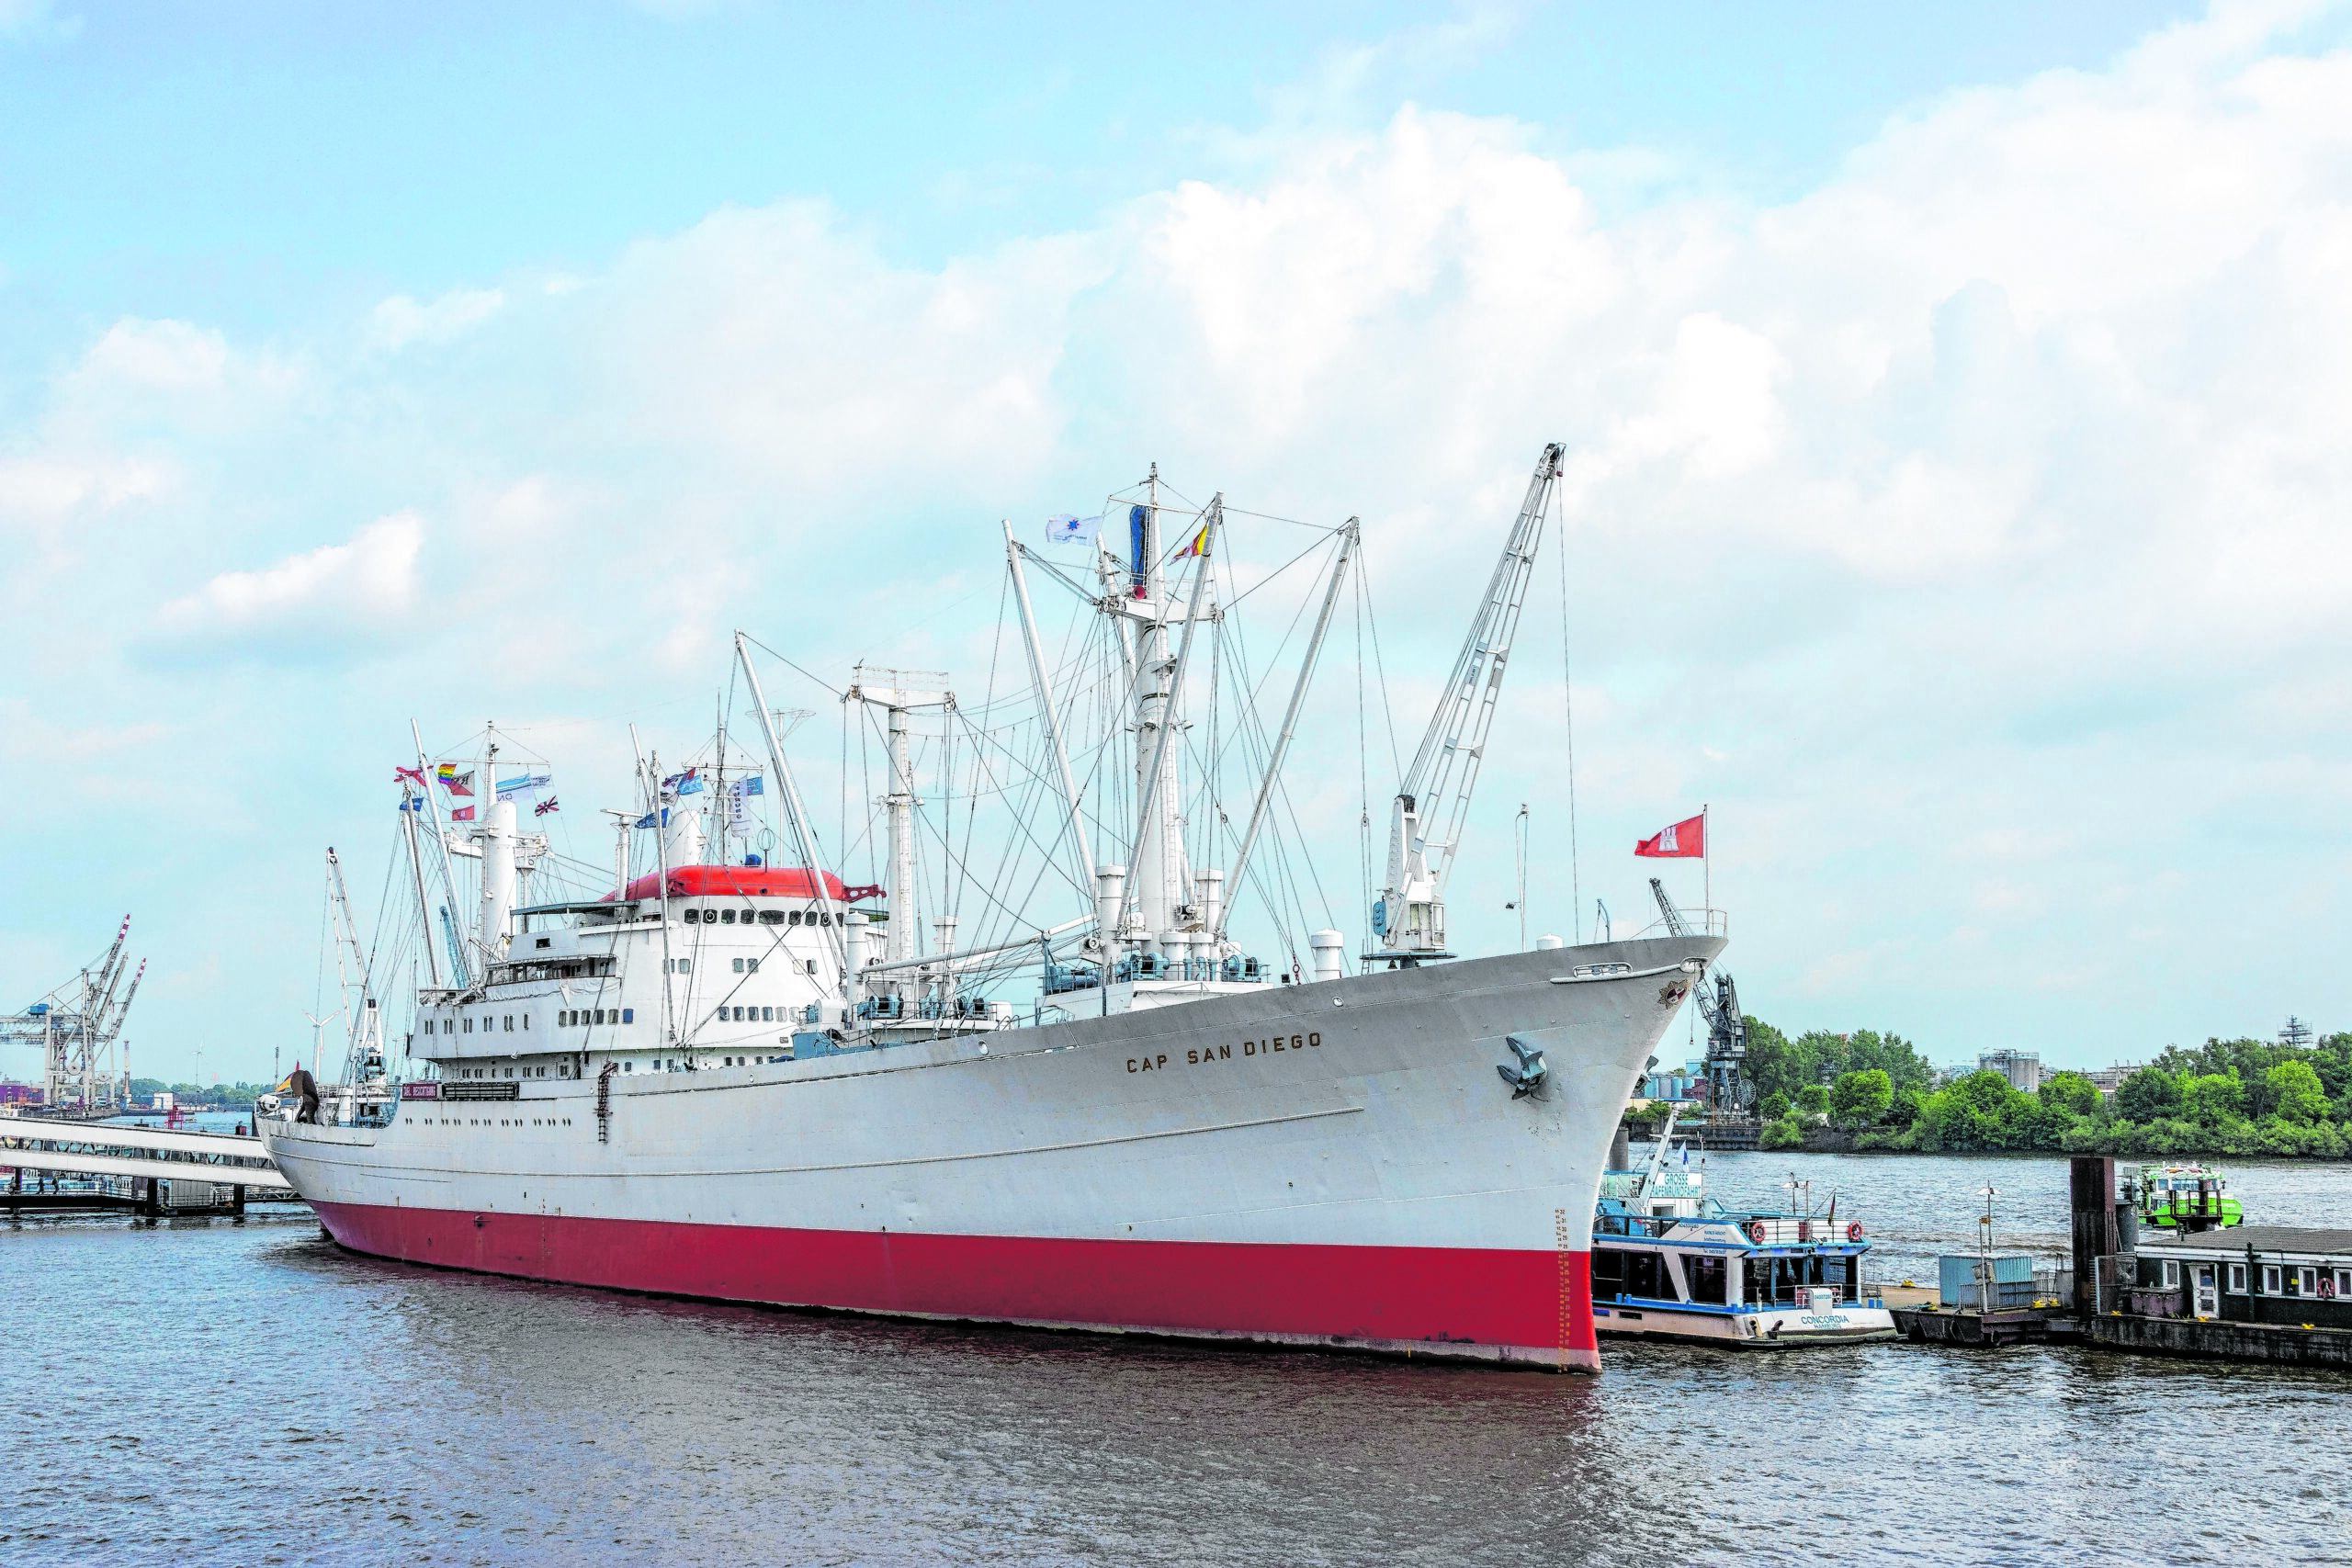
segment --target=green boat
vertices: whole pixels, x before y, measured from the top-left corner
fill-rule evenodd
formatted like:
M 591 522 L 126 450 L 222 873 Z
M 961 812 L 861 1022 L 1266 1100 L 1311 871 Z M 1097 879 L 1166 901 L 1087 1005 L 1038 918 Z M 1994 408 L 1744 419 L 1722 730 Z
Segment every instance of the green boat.
M 2229 1194 L 2227 1178 L 2199 1164 L 2177 1165 L 2150 1164 L 2143 1166 L 2136 1179 L 2127 1179 L 2127 1196 L 2135 1200 L 2141 1225 L 2144 1228 L 2177 1231 L 2184 1234 L 2236 1226 L 2244 1223 L 2240 1201 Z

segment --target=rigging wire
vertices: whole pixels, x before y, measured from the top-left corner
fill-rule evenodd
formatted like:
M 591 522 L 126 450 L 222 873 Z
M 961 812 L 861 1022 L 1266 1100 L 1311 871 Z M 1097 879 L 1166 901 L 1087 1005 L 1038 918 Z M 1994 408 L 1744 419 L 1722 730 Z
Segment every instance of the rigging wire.
M 1570 643 L 1571 636 L 1565 501 L 1555 492 L 1554 499 L 1558 510 L 1555 551 L 1559 558 L 1564 719 L 1566 757 L 1566 793 L 1570 844 L 1572 898 L 1569 934 L 1573 944 L 1581 919 L 1581 905 L 1576 787 L 1576 766 L 1573 724 L 1573 690 Z

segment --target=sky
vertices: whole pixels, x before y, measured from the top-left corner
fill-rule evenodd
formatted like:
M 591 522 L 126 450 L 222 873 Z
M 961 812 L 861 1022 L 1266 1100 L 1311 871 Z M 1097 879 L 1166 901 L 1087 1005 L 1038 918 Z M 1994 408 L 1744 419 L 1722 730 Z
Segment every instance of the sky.
M 0 0 L 0 1006 L 28 1003 L 101 952 L 125 911 L 150 970 L 127 1033 L 141 1075 L 255 1077 L 306 1041 L 322 990 L 322 850 L 339 845 L 371 922 L 391 862 L 390 777 L 414 717 L 431 748 L 458 747 L 492 718 L 558 769 L 582 857 L 602 854 L 593 807 L 628 802 L 628 723 L 673 756 L 700 742 L 738 626 L 835 683 L 857 658 L 978 675 L 1000 590 L 1001 517 L 1030 529 L 1130 483 L 1153 461 L 1193 491 L 1328 525 L 1359 514 L 1397 727 L 1417 735 L 1543 443 L 1566 443 L 1560 525 L 1538 580 L 1450 902 L 1465 948 L 1513 944 L 1511 817 L 1529 807 L 1532 929 L 1590 934 L 1599 897 L 1623 931 L 1649 919 L 1634 840 L 1707 806 L 1713 864 L 1666 868 L 1679 898 L 1726 909 L 1745 1006 L 1784 1028 L 1894 1029 L 1942 1063 L 2007 1046 L 2087 1066 L 2304 1018 L 2349 1028 L 2346 651 L 2352 651 L 2352 12 L 2330 5 L 1304 6 L 910 8 L 690 4 L 326 8 Z M 1355 674 L 1329 666 L 1293 771 L 1355 942 Z

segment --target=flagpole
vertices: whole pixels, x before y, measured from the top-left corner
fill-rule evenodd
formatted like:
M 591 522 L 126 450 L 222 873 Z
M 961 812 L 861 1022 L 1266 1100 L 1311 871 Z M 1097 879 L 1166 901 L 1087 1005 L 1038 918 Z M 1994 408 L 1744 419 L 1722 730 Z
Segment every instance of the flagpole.
M 1705 912 L 1702 916 L 1702 928 L 1711 921 L 1713 912 L 1711 885 L 1712 861 L 1712 843 L 1708 805 L 1702 802 L 1702 897 Z

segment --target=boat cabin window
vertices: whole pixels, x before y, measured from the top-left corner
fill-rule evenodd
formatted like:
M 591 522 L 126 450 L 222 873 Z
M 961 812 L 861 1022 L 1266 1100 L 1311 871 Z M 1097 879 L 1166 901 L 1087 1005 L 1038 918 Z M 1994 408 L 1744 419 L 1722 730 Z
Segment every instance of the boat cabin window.
M 625 1024 L 633 1023 L 633 1008 L 625 1008 L 621 1010 L 620 1021 Z
M 2318 1292 L 2318 1269 L 2309 1267 L 2303 1267 L 2299 1271 L 2298 1290 L 2301 1294 L 2306 1297 L 2315 1297 Z
M 721 911 L 719 917 L 720 922 L 724 924 L 736 924 L 737 913 L 733 908 L 728 908 Z
M 2242 1263 L 2233 1263 L 2229 1266 L 2227 1289 L 2233 1294 L 2246 1294 L 2247 1280 L 2246 1266 Z
M 2174 1259 L 2165 1259 L 2162 1264 L 2162 1272 L 2161 1284 L 2164 1289 L 2177 1289 L 2179 1284 L 2179 1262 Z
M 1682 1263 L 1692 1303 L 1718 1305 L 1728 1304 L 1726 1259 L 1717 1257 L 1685 1257 Z
M 2336 1269 L 2335 1277 L 2335 1293 L 2339 1299 L 2352 1298 L 2352 1269 Z
M 465 1018 L 463 1027 L 464 1032 L 469 1033 L 473 1032 L 473 1018 L 469 1015 Z
M 789 912 L 788 924 L 797 927 L 803 923 L 804 912 L 797 909 Z
M 2281 1269 L 2278 1266 L 2262 1266 L 2262 1293 L 2268 1295 L 2283 1294 L 2281 1283 Z
M 759 923 L 767 926 L 784 925 L 786 919 L 784 912 L 773 910 L 763 910 L 758 913 Z
M 1592 1252 L 1593 1291 L 1595 1301 L 1614 1301 L 1626 1298 L 1644 1299 L 1671 1299 L 1671 1292 L 1664 1288 L 1660 1258 L 1655 1253 L 1595 1247 Z

